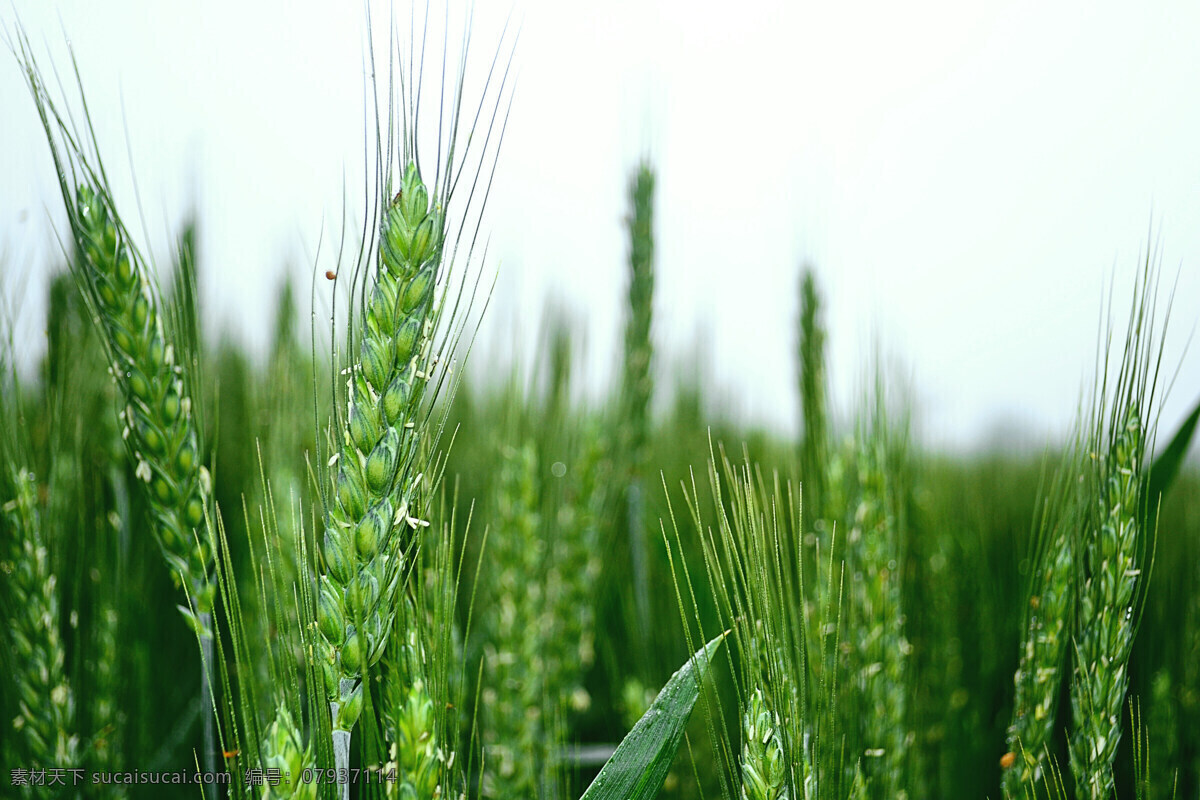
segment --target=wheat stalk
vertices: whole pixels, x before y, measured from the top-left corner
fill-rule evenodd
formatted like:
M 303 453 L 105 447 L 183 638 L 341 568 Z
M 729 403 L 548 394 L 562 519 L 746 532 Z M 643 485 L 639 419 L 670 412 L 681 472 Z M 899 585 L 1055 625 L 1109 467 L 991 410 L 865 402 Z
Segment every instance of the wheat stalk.
M 455 796 L 450 783 L 454 757 L 452 746 L 445 748 L 438 734 L 438 718 L 431 693 L 427 672 L 430 667 L 422 638 L 423 630 L 411 599 L 406 594 L 402 601 L 402 623 L 395 631 L 385 689 L 385 708 L 384 715 L 388 745 L 388 761 L 384 767 L 387 798 L 447 798 Z
M 1022 788 L 1041 780 L 1046 764 L 1046 750 L 1055 727 L 1057 701 L 1061 682 L 1061 672 L 1070 630 L 1073 586 L 1072 579 L 1075 568 L 1073 553 L 1066 536 L 1056 539 L 1038 568 L 1040 589 L 1029 598 L 1032 605 L 1022 645 L 1018 668 L 1014 676 L 1015 690 L 1014 715 L 1008 731 L 1009 756 L 1005 756 L 1004 789 L 1010 797 L 1020 796 Z
M 546 544 L 542 539 L 538 476 L 538 459 L 532 444 L 526 444 L 518 449 L 504 450 L 497 492 L 496 531 L 489 537 L 489 581 L 491 586 L 488 646 L 485 670 L 484 701 L 485 740 L 493 765 L 484 783 L 484 795 L 492 798 L 537 797 L 547 757 L 542 641 L 541 621 L 545 588 L 538 576 L 543 575 Z
M 60 631 L 57 580 L 51 570 L 37 499 L 37 485 L 32 472 L 9 464 L 3 467 L 7 473 L 1 485 L 12 498 L 0 507 L 0 533 L 4 538 L 0 571 L 5 574 L 5 607 L 13 655 L 22 666 L 13 673 L 19 713 L 11 722 L 14 732 L 25 740 L 27 763 L 45 768 L 56 766 L 71 767 L 78 765 L 79 741 L 74 729 L 75 711 L 74 694 L 64 668 L 64 650 Z
M 119 766 L 121 750 L 120 733 L 119 727 L 122 722 L 122 713 L 115 700 L 118 695 L 118 677 L 116 671 L 120 656 L 118 640 L 119 622 L 116 610 L 109 606 L 104 606 L 93 622 L 93 638 L 96 655 L 90 666 L 95 676 L 92 701 L 92 718 L 98 733 L 92 743 L 96 764 L 110 767 Z
M 1080 482 L 1083 466 L 1077 446 L 1072 446 L 1065 456 L 1051 491 L 1043 503 L 1033 577 L 1029 590 L 1018 668 L 1014 676 L 1015 694 L 1013 717 L 1007 733 L 1008 751 L 1002 760 L 1004 792 L 1010 797 L 1022 796 L 1024 790 L 1032 788 L 1045 774 L 1048 748 L 1055 726 L 1064 662 L 1068 649 L 1074 611 L 1076 563 L 1076 528 L 1079 524 Z
M 631 212 L 626 221 L 629 237 L 629 257 L 628 318 L 626 322 L 625 335 L 622 395 L 626 417 L 623 421 L 624 444 L 632 473 L 638 478 L 645 469 L 649 406 L 653 390 L 651 329 L 653 320 L 654 272 L 654 244 L 653 227 L 655 174 L 649 163 L 641 163 L 628 185 Z
M 200 640 L 205 766 L 215 772 L 215 741 L 209 668 L 213 659 L 212 612 L 215 589 L 209 577 L 214 558 L 206 526 L 211 492 L 209 473 L 201 462 L 196 422 L 188 386 L 191 378 L 164 333 L 156 292 L 148 268 L 116 211 L 76 67 L 83 110 L 84 134 L 79 132 L 70 116 L 61 115 L 45 86 L 26 36 L 18 31 L 17 54 L 47 138 L 79 258 L 73 265 L 79 286 L 98 325 L 112 376 L 122 390 L 124 407 L 119 416 L 127 446 L 137 464 L 136 475 L 144 485 L 154 521 L 154 535 L 176 585 L 184 589 L 188 603 L 177 606 Z M 183 319 L 194 321 L 195 307 L 175 309 Z M 193 350 L 197 345 L 193 337 L 183 337 Z M 180 352 L 182 362 L 193 353 Z
M 592 701 L 583 686 L 585 671 L 594 659 L 595 588 L 600 568 L 598 519 L 605 501 L 604 483 L 608 473 L 604 446 L 589 430 L 570 467 L 560 461 L 545 469 L 532 442 L 502 450 L 495 521 L 488 539 L 487 607 L 492 612 L 484 617 L 486 658 L 483 687 L 485 739 L 492 764 L 484 784 L 485 795 L 498 798 L 541 795 L 551 790 L 556 778 L 552 748 L 567 735 L 562 723 L 569 710 L 584 711 Z
M 98 312 L 106 341 L 113 357 L 112 374 L 124 390 L 126 406 L 121 413 L 125 436 L 137 461 L 136 475 L 144 481 L 154 515 L 157 540 L 175 579 L 189 591 L 195 602 L 196 615 L 185 612 L 203 636 L 211 635 L 203 616 L 212 613 L 213 589 L 208 580 L 213 555 L 205 538 L 195 532 L 203 525 L 210 491 L 208 473 L 200 461 L 192 401 L 186 390 L 183 366 L 176 363 L 174 348 L 165 340 L 152 287 L 114 214 L 107 193 L 82 184 L 77 188 L 73 221 L 84 264 L 82 275 Z
M 377 119 L 375 191 L 369 192 L 369 213 L 379 221 L 366 233 L 351 283 L 353 297 L 345 388 L 333 387 L 341 414 L 333 425 L 322 544 L 322 566 L 317 594 L 318 657 L 329 703 L 335 765 L 348 768 L 351 734 L 366 702 L 365 681 L 396 633 L 406 642 L 414 631 L 395 627 L 409 579 L 420 558 L 422 530 L 431 524 L 420 515 L 441 479 L 433 460 L 444 421 L 430 420 L 433 404 L 443 385 L 457 386 L 444 359 L 455 349 L 464 330 L 453 323 L 459 312 L 468 313 L 475 299 L 460 282 L 455 297 L 449 279 L 460 244 L 470 262 L 491 183 L 487 161 L 493 173 L 506 117 L 501 106 L 509 75 L 497 51 L 474 117 L 465 120 L 465 137 L 459 139 L 467 54 L 463 52 L 451 86 L 442 61 L 433 180 L 427 183 L 422 174 L 418 140 L 425 55 L 423 34 L 414 26 L 406 67 L 396 72 L 394 41 L 388 44 L 388 91 L 383 97 L 371 66 Z M 467 195 L 455 211 L 457 230 L 448 234 L 447 211 L 468 165 L 476 172 L 461 183 Z M 483 119 L 485 135 L 473 141 L 475 125 Z M 412 679 L 427 687 L 433 676 L 413 674 Z M 392 159 L 398 157 L 401 173 L 395 186 Z M 374 61 L 376 51 L 368 33 L 368 55 Z M 430 729 L 421 734 L 421 742 L 435 733 Z M 469 43 L 469 19 L 462 44 Z M 498 64 L 504 73 L 493 81 Z
M 576 457 L 563 478 L 568 484 L 559 500 L 553 528 L 546 532 L 548 543 L 543 634 L 543 660 L 548 710 L 558 716 L 567 706 L 580 712 L 588 707 L 590 699 L 583 685 L 586 670 L 594 661 L 596 587 L 601 567 L 599 532 L 610 473 L 605 447 L 597 435 L 589 431 L 581 444 L 582 452 Z
M 709 585 L 718 608 L 720 623 L 735 630 L 739 646 L 741 723 L 743 747 L 740 765 L 734 763 L 729 730 L 720 738 L 714 725 L 709 727 L 718 751 L 729 759 L 729 770 L 740 769 L 743 797 L 832 797 L 832 781 L 819 793 L 822 765 L 812 757 L 820 743 L 811 734 L 827 734 L 815 724 L 834 692 L 830 685 L 814 686 L 812 679 L 815 671 L 808 654 L 812 632 L 804 606 L 796 600 L 804 594 L 802 557 L 797 538 L 801 525 L 798 495 L 775 474 L 769 483 L 749 461 L 735 467 L 723 453 L 709 458 L 709 483 L 717 516 L 717 528 L 700 537 Z M 689 512 L 698 531 L 704 531 L 695 485 L 684 490 Z M 676 543 L 681 543 L 679 529 L 675 523 Z M 688 593 L 695 593 L 688 576 Z
M 845 760 L 842 751 L 846 740 L 834 736 L 842 727 L 838 705 L 839 672 L 844 665 L 841 624 L 845 565 L 844 535 L 835 527 L 850 505 L 855 444 L 851 439 L 836 448 L 832 442 L 829 417 L 826 354 L 827 333 L 824 322 L 823 304 L 813 267 L 804 268 L 798 289 L 800 306 L 797 329 L 797 363 L 803 427 L 799 461 L 804 518 L 811 520 L 812 534 L 795 546 L 811 556 L 813 578 L 804 597 L 805 615 L 813 618 L 815 635 L 806 638 L 808 665 L 821 691 L 812 692 L 808 712 L 802 723 L 806 765 L 826 764 L 831 766 Z M 805 798 L 836 796 L 840 782 L 856 778 L 851 772 L 836 780 L 807 766 L 804 781 Z M 846 732 L 854 728 L 846 719 Z
M 905 678 L 907 658 L 910 648 L 904 634 L 904 619 L 901 604 L 901 561 L 900 536 L 887 462 L 885 432 L 877 430 L 861 435 L 858 464 L 859 497 L 847 537 L 847 561 L 850 571 L 848 643 L 854 648 L 857 690 L 863 704 L 858 726 L 867 780 L 882 797 L 897 797 L 901 792 L 906 748 L 905 711 L 906 701 Z
M 119 416 L 124 425 L 123 434 L 137 462 L 136 475 L 144 482 L 155 522 L 156 539 L 177 585 L 184 587 L 189 603 L 178 608 L 200 638 L 205 767 L 215 772 L 216 760 L 210 670 L 213 658 L 212 612 L 216 588 L 210 580 L 214 554 L 204 527 L 211 499 L 211 479 L 200 459 L 197 430 L 183 364 L 176 364 L 174 347 L 165 338 L 158 311 L 157 300 L 146 271 L 114 211 L 106 188 L 80 184 L 76 189 L 75 213 L 71 215 L 72 227 L 83 258 L 82 281 L 101 322 L 106 346 L 113 359 L 112 374 L 123 389 L 126 406 Z
M 350 734 L 362 710 L 362 674 L 377 663 L 390 637 L 410 543 L 404 533 L 428 524 L 415 517 L 420 478 L 411 472 L 421 445 L 419 412 L 433 362 L 432 344 L 438 316 L 434 303 L 435 277 L 442 253 L 444 222 L 439 208 L 431 207 L 429 194 L 414 163 L 407 164 L 399 192 L 385 212 L 379 247 L 379 268 L 365 310 L 359 357 L 348 376 L 348 407 L 338 452 L 331 460 L 333 495 L 328 504 L 323 547 L 325 570 L 320 579 L 318 626 L 324 643 L 323 666 L 338 748 L 348 748 Z
M 309 778 L 316 763 L 310 746 L 305 744 L 303 736 L 286 704 L 281 701 L 277 707 L 275 716 L 267 730 L 260 747 L 260 757 L 264 771 L 271 771 L 265 778 L 261 796 L 263 800 L 316 800 L 319 784 Z
M 743 737 L 741 767 L 743 800 L 788 800 L 787 774 L 788 770 L 785 753 L 780 735 L 780 719 L 767 708 L 762 690 L 757 688 L 749 696 L 743 713 L 742 732 Z
M 801 450 L 801 472 L 806 516 L 821 522 L 825 516 L 822 510 L 828 502 L 826 476 L 829 460 L 828 423 L 826 405 L 825 344 L 826 335 L 821 315 L 821 301 L 813 270 L 809 268 L 804 271 L 800 286 L 800 306 L 798 348 L 799 381 L 802 406 L 803 436 Z
M 1105 800 L 1114 792 L 1113 764 L 1122 735 L 1121 719 L 1129 685 L 1129 660 L 1145 594 L 1143 570 L 1148 570 L 1155 524 L 1148 505 L 1146 456 L 1152 449 L 1157 413 L 1153 408 L 1158 398 L 1158 366 L 1162 356 L 1162 334 L 1155 324 L 1156 271 L 1148 255 L 1134 292 L 1118 367 L 1110 385 L 1108 342 L 1101 351 L 1093 417 L 1087 440 L 1092 463 L 1082 487 L 1086 510 L 1092 512 L 1076 535 L 1078 599 L 1073 642 L 1074 667 L 1070 693 L 1073 725 L 1070 741 L 1070 763 L 1078 797 Z
M 631 213 L 627 220 L 630 247 L 629 258 L 628 316 L 625 329 L 623 374 L 621 388 L 621 421 L 622 445 L 627 471 L 626 508 L 629 530 L 635 606 L 639 620 L 650 617 L 648 545 L 643 520 L 643 478 L 646 467 L 650 404 L 653 392 L 653 348 L 651 333 L 653 319 L 654 263 L 653 213 L 655 174 L 648 162 L 643 162 L 637 169 L 629 185 Z M 650 643 L 643 637 L 639 645 L 644 653 Z
M 1102 494 L 1099 500 L 1099 526 L 1086 537 L 1082 554 L 1086 571 L 1080 590 L 1078 626 L 1075 633 L 1075 668 L 1071 694 L 1074 729 L 1070 750 L 1070 760 L 1079 796 L 1105 800 L 1113 793 L 1112 766 L 1121 737 L 1121 717 L 1129 681 L 1127 667 L 1134 636 L 1135 590 L 1141 573 L 1140 534 L 1143 523 L 1140 507 L 1145 434 L 1138 406 L 1129 405 L 1106 453 L 1100 455 L 1099 468 Z
M 47 352 L 43 367 L 43 403 L 53 409 L 45 445 L 35 432 L 29 437 L 49 454 L 42 528 L 57 544 L 61 574 L 72 574 L 71 561 L 82 557 L 93 537 L 105 553 L 97 560 L 89 559 L 91 590 L 68 583 L 72 605 L 84 613 L 70 615 L 71 628 L 79 627 L 67 673 L 79 699 L 75 724 L 80 733 L 82 765 L 93 770 L 121 768 L 126 712 L 119 701 L 128 649 L 118 645 L 122 638 L 116 606 L 120 567 L 114 546 L 128 514 L 122 515 L 126 501 L 126 453 L 116 415 L 111 413 L 120 391 L 105 368 L 107 361 L 84 296 L 79 291 L 75 277 L 68 269 L 51 278 L 47 307 Z M 104 514 L 104 498 L 110 497 L 115 508 Z M 125 797 L 123 789 L 112 786 L 111 797 Z

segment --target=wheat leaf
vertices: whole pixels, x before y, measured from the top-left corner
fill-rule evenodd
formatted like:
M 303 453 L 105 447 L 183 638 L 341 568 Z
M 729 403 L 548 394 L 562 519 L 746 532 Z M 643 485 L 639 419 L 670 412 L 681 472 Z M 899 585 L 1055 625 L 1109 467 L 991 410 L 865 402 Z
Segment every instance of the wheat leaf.
M 725 637 L 721 634 L 709 642 L 681 667 L 666 684 L 651 706 L 620 744 L 580 800 L 650 800 L 658 794 L 681 742 L 687 722 L 698 698 L 701 684 L 707 672 L 711 658 Z
M 1183 422 L 1168 445 L 1151 466 L 1147 482 L 1147 491 L 1151 508 L 1160 501 L 1172 484 L 1188 451 L 1200 417 L 1200 400 Z

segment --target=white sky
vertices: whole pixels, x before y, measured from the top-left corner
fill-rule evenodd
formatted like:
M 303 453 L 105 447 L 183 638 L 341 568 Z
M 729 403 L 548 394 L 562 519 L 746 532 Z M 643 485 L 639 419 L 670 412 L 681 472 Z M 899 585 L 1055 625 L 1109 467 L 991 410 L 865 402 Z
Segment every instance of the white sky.
M 490 366 L 517 341 L 527 352 L 548 295 L 587 322 L 591 380 L 600 385 L 616 362 L 624 294 L 626 181 L 639 156 L 648 152 L 658 166 L 656 332 L 663 367 L 685 363 L 698 340 L 724 397 L 747 419 L 789 431 L 795 428 L 794 324 L 799 266 L 814 263 L 827 296 L 835 398 L 844 409 L 855 395 L 874 341 L 904 365 L 916 389 L 925 439 L 958 448 L 1018 431 L 1035 442 L 1065 429 L 1093 363 L 1102 294 L 1113 281 L 1121 312 L 1149 238 L 1158 246 L 1167 285 L 1179 278 L 1166 364 L 1184 364 L 1162 424 L 1171 430 L 1200 393 L 1200 352 L 1183 353 L 1200 311 L 1200 6 L 1194 3 L 1011 2 L 759 3 L 735 11 L 729 3 L 617 0 L 595 5 L 529 0 L 520 3 L 517 95 L 485 223 L 500 281 L 475 368 Z M 153 247 L 161 252 L 187 207 L 200 210 L 204 300 L 211 315 L 254 346 L 265 340 L 276 288 L 287 262 L 308 280 L 320 235 L 335 233 L 346 191 L 357 209 L 363 162 L 364 14 L 356 2 L 214 0 L 201 4 L 16 0 L 15 9 L 35 45 L 63 69 L 65 32 L 74 45 L 119 200 L 135 171 Z M 0 248 L 8 297 L 22 284 L 30 352 L 43 347 L 41 289 L 63 217 L 47 149 L 15 59 L 0 56 Z M 479 1 L 475 7 L 476 66 L 488 59 L 510 5 Z M 11 32 L 14 7 L 4 4 L 0 21 Z

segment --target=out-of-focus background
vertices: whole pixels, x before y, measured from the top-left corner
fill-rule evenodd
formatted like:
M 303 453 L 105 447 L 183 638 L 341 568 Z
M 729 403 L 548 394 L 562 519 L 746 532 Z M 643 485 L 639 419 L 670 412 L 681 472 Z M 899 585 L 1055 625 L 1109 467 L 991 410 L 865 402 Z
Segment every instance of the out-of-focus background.
M 1094 363 L 1103 298 L 1123 313 L 1133 277 L 1149 246 L 1176 290 L 1165 364 L 1174 370 L 1200 313 L 1200 114 L 1192 98 L 1200 72 L 1200 11 L 1194 4 L 1018 3 L 979 7 L 950 2 L 812 4 L 779 2 L 734 9 L 723 3 L 611 2 L 600 7 L 526 0 L 474 5 L 472 58 L 483 67 L 506 21 L 520 28 L 516 95 L 484 226 L 499 279 L 473 370 L 484 372 L 518 350 L 529 355 L 548 298 L 586 323 L 588 381 L 594 390 L 611 382 L 617 368 L 626 246 L 623 219 L 628 171 L 644 155 L 658 167 L 656 338 L 663 370 L 705 368 L 738 419 L 789 434 L 797 428 L 793 360 L 798 270 L 812 264 L 827 294 L 833 396 L 844 404 L 858 395 L 865 358 L 877 349 L 910 375 L 918 403 L 917 431 L 929 443 L 960 450 L 987 444 L 1040 444 L 1063 434 Z M 21 22 L 35 45 L 50 53 L 68 86 L 65 40 L 74 47 L 114 184 L 130 196 L 135 175 L 150 248 L 161 251 L 187 214 L 197 217 L 204 314 L 261 354 L 270 335 L 262 303 L 290 270 L 305 287 L 331 254 L 347 208 L 352 231 L 359 222 L 364 165 L 365 15 L 357 5 L 331 2 L 217 2 L 168 8 L 136 2 L 18 2 L 5 27 Z M 64 218 L 47 149 L 15 59 L 0 72 L 0 251 L 5 252 L 4 296 L 20 298 L 22 323 L 40 330 L 48 268 L 60 262 Z M 1200 369 L 1184 369 L 1165 407 L 1164 425 L 1174 426 L 1200 389 Z M 33 360 L 45 337 L 32 336 L 26 356 Z

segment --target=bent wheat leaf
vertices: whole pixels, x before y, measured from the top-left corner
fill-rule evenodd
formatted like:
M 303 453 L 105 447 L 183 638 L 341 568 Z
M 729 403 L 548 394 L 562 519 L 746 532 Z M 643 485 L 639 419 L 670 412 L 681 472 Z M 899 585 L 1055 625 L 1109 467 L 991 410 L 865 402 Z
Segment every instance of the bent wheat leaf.
M 686 725 L 697 699 L 712 656 L 720 646 L 726 634 L 721 634 L 712 640 L 687 661 L 669 680 L 651 706 L 620 744 L 614 753 L 582 796 L 580 800 L 650 800 L 658 794 L 682 740 Z

